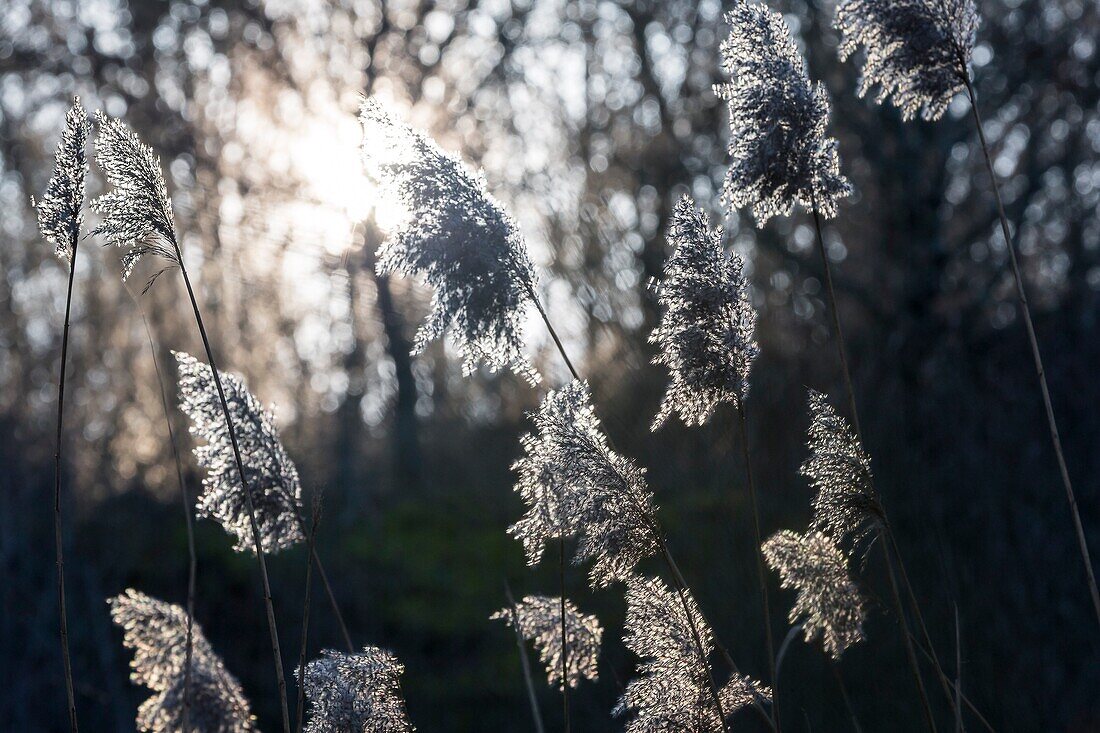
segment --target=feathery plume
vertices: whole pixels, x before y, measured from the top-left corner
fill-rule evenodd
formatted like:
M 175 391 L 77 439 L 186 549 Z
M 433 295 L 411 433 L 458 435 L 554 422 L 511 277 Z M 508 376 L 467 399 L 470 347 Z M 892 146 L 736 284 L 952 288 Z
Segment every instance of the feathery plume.
M 838 52 L 844 61 L 862 47 L 865 53 L 858 93 L 862 98 L 877 86 L 875 102 L 880 104 L 889 98 L 907 121 L 920 113 L 925 120 L 937 120 L 944 114 L 952 97 L 965 86 L 979 19 L 973 0 L 842 0 L 836 9 L 835 26 L 843 37 Z
M 840 544 L 850 537 L 855 545 L 881 523 L 882 512 L 873 489 L 870 459 L 845 421 L 828 402 L 824 394 L 811 390 L 809 396 L 811 422 L 808 432 L 810 455 L 799 470 L 817 492 L 812 501 L 813 513 L 811 528 L 826 533 Z
M 650 429 L 657 430 L 674 411 L 688 425 L 701 425 L 707 422 L 715 409 L 721 402 L 730 402 L 739 407 L 747 392 L 749 373 L 759 350 L 754 338 L 756 314 L 752 306 L 741 259 L 735 254 L 728 257 L 721 246 L 721 229 L 710 230 L 704 213 L 696 208 L 692 199 L 686 195 L 676 204 L 669 228 L 668 238 L 675 248 L 664 269 L 665 276 L 658 289 L 659 302 L 664 309 L 662 320 L 648 340 L 661 348 L 653 363 L 666 366 L 670 373 L 670 383 Z
M 603 587 L 630 576 L 636 563 L 658 551 L 652 496 L 645 484 L 644 470 L 610 449 L 593 409 L 587 381 L 575 381 L 546 395 L 538 411 L 532 415 L 537 430 L 520 439 L 525 453 L 512 467 L 517 474 L 516 490 L 527 505 L 527 513 L 507 531 L 522 542 L 531 566 L 540 561 L 546 542 L 565 537 L 580 537 L 574 561 L 578 565 L 589 560 L 595 561 L 588 578 L 593 587 Z
M 95 141 L 96 159 L 114 189 L 92 201 L 92 208 L 103 217 L 91 234 L 104 236 L 109 244 L 127 248 L 122 261 L 124 281 L 129 277 L 138 261 L 147 254 L 167 261 L 168 265 L 152 276 L 146 289 L 166 270 L 179 265 L 172 209 L 158 156 L 121 120 L 108 117 L 100 110 L 96 116 L 99 131 Z
M 515 609 L 509 606 L 498 611 L 489 618 L 496 620 L 502 620 L 516 628 L 524 639 L 532 642 L 539 651 L 541 660 L 546 666 L 549 683 L 561 685 L 562 671 L 561 598 L 529 595 L 515 605 Z M 576 688 L 582 678 L 594 681 L 598 679 L 598 660 L 603 630 L 596 616 L 582 614 L 571 601 L 565 600 L 565 610 L 567 649 L 566 673 L 568 686 Z
M 723 71 L 730 77 L 730 82 L 714 86 L 716 94 L 728 102 L 731 137 L 728 151 L 733 159 L 724 184 L 723 201 L 732 208 L 751 206 L 755 217 L 762 223 L 776 215 L 789 215 L 796 201 L 808 208 L 816 207 L 825 218 L 835 217 L 838 201 L 850 194 L 850 184 L 840 173 L 836 139 L 825 136 L 830 113 L 827 93 L 822 83 L 813 84 L 807 75 L 806 66 L 781 15 L 746 0 L 737 0 L 726 18 L 732 31 L 721 47 Z
M 309 703 L 309 720 L 304 729 L 306 733 L 348 733 L 352 731 L 369 731 L 373 733 L 411 733 L 414 729 L 408 719 L 400 688 L 399 678 L 404 669 L 393 654 L 376 647 L 366 646 L 360 653 L 346 654 L 331 650 L 323 650 L 320 657 L 306 665 L 302 683 Z
M 510 367 L 533 383 L 539 380 L 523 353 L 524 309 L 535 289 L 534 269 L 516 222 L 488 192 L 484 178 L 468 170 L 459 158 L 444 151 L 426 135 L 397 120 L 375 99 L 364 100 L 359 117 L 364 131 L 362 154 L 366 175 L 380 187 L 386 200 L 405 214 L 378 249 L 377 271 L 422 277 L 434 290 L 430 315 L 416 335 L 414 353 L 420 353 L 429 342 L 450 332 L 461 350 L 466 374 L 473 372 L 481 361 L 494 371 Z
M 301 486 L 296 468 L 281 443 L 273 415 L 250 393 L 242 380 L 234 374 L 219 372 L 245 471 L 244 481 L 251 492 L 262 548 L 266 554 L 290 547 L 304 539 L 299 518 L 301 503 Z M 210 367 L 186 353 L 173 352 L 178 362 L 180 407 L 191 420 L 191 433 L 205 441 L 205 445 L 197 446 L 194 451 L 200 465 L 207 470 L 197 508 L 198 514 L 217 520 L 237 541 L 234 548 L 238 552 L 255 551 L 247 504 L 233 454 L 231 440 Z
M 124 630 L 124 646 L 134 651 L 131 681 L 156 692 L 138 708 L 137 729 L 154 733 L 250 733 L 256 729 L 248 702 L 239 684 L 205 638 L 198 623 L 192 626 L 193 647 L 188 701 L 190 729 L 185 729 L 183 716 L 188 618 L 185 610 L 179 606 L 161 601 L 131 589 L 108 601 L 113 622 Z
M 709 656 L 713 650 L 713 639 L 711 631 L 693 599 L 687 596 L 691 622 L 679 597 L 660 580 L 635 576 L 629 581 L 626 594 L 627 608 L 624 642 L 629 649 L 644 660 L 639 667 L 639 676 L 628 684 L 614 711 L 615 715 L 634 714 L 624 729 L 629 733 L 662 733 L 673 730 L 688 733 L 711 733 L 724 730 L 709 687 Z M 770 691 L 759 683 L 735 673 L 718 694 L 726 717 L 759 698 L 770 699 Z M 691 628 L 692 621 L 699 634 L 703 649 L 697 645 Z
M 66 124 L 56 150 L 54 170 L 42 199 L 32 204 L 36 210 L 39 229 L 43 237 L 54 245 L 57 257 L 71 263 L 83 220 L 82 208 L 85 196 L 85 180 L 88 169 L 86 146 L 91 127 L 79 97 L 74 97 L 72 106 L 66 114 Z
M 79 241 L 87 171 L 86 144 L 90 128 L 87 117 L 78 97 L 74 97 L 73 105 L 66 115 L 66 125 L 56 150 L 54 170 L 41 203 L 31 197 L 31 207 L 36 209 L 39 228 L 43 237 L 54 244 L 56 255 L 66 261 L 69 267 L 58 384 L 54 486 L 54 531 L 60 637 L 68 712 L 71 730 L 76 733 L 78 727 L 68 634 L 65 585 L 61 493 L 61 475 L 63 452 L 63 422 L 69 334 L 77 248 Z
M 775 534 L 763 544 L 762 551 L 768 564 L 781 575 L 781 587 L 797 589 L 796 601 L 789 614 L 791 624 L 805 616 L 804 636 L 807 644 L 820 634 L 825 651 L 838 660 L 847 648 L 863 639 L 862 625 L 864 616 L 860 594 L 848 573 L 846 557 L 833 539 L 822 532 L 812 531 L 803 536 L 787 529 Z

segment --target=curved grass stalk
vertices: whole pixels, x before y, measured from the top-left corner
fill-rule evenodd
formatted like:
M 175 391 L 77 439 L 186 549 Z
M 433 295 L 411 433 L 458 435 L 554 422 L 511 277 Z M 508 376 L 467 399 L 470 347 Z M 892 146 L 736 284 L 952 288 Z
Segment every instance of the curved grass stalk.
M 59 609 L 59 629 L 63 662 L 68 714 L 72 733 L 78 733 L 78 727 L 69 641 L 66 604 L 61 499 L 63 419 L 72 297 L 77 258 L 79 237 L 74 234 L 71 243 L 71 254 L 67 288 L 58 389 L 55 453 L 54 514 L 55 561 L 57 573 L 57 594 Z
M 312 518 L 307 540 L 308 552 L 304 594 L 302 626 L 298 671 L 298 688 L 296 704 L 297 723 L 296 728 L 297 733 L 302 733 L 304 722 L 305 701 L 304 699 L 305 687 L 304 683 L 308 641 L 309 622 L 312 590 L 312 571 L 314 566 L 313 557 L 317 529 L 320 518 L 321 499 L 319 494 L 315 494 L 313 499 Z
M 858 411 L 848 361 L 845 342 L 838 309 L 830 262 L 825 247 L 820 217 L 815 200 L 812 210 L 816 233 L 816 239 L 823 269 L 826 288 L 833 325 L 834 340 L 847 392 L 853 428 L 857 438 L 863 445 L 863 440 Z M 912 642 L 889 547 L 883 542 L 882 546 L 896 611 L 909 665 L 916 685 L 926 723 L 929 729 L 935 733 L 936 725 Z M 882 531 L 892 538 L 892 532 L 883 507 Z M 902 562 L 900 554 L 897 561 Z
M 661 556 L 669 570 L 678 596 L 684 608 L 692 636 L 697 648 L 703 657 L 703 646 L 699 632 L 695 625 L 687 599 L 690 589 L 673 558 L 660 528 L 654 523 L 653 530 Z M 551 322 L 546 311 L 533 288 L 529 287 L 528 292 L 556 346 L 558 351 L 574 379 L 579 380 L 579 375 L 568 355 L 561 340 Z M 703 663 L 707 673 L 710 690 L 724 729 L 728 730 L 720 699 L 710 666 L 704 657 Z M 773 732 L 778 733 L 774 719 L 764 708 L 758 699 L 754 698 L 753 706 Z M 739 669 L 728 652 L 715 638 L 714 643 L 726 662 L 736 674 L 740 674 Z M 700 609 L 699 615 L 705 619 Z
M 567 662 L 568 650 L 566 628 L 565 603 L 566 594 L 565 589 L 565 542 L 563 536 L 559 539 L 558 568 L 562 648 L 561 662 L 564 730 L 569 733 L 570 729 L 570 720 L 567 678 Z M 529 281 L 524 280 L 529 295 L 534 303 L 570 373 L 575 380 L 579 380 L 578 372 L 574 367 L 565 350 L 563 344 L 551 323 L 532 285 Z
M 741 445 L 753 516 L 753 525 L 755 542 L 754 551 L 760 588 L 767 649 L 772 686 L 772 715 L 777 731 L 781 730 L 778 687 L 778 666 L 771 625 L 771 616 L 766 574 L 760 548 L 763 544 L 758 505 L 750 458 L 747 421 L 743 401 L 738 404 L 737 410 L 740 426 Z
M 532 712 L 536 733 L 545 733 L 541 712 L 534 685 L 529 659 L 523 637 L 518 624 L 512 624 L 516 639 L 528 699 Z M 518 618 L 518 611 L 514 597 L 507 583 L 505 583 L 505 594 L 514 618 Z M 565 671 L 563 666 L 563 681 Z
M 1042 398 L 1047 426 L 1073 522 L 1076 539 L 1086 574 L 1087 584 L 1098 623 L 1100 623 L 1100 589 L 1097 584 L 1090 553 L 1074 490 L 1066 462 L 1039 346 L 1021 270 L 1004 207 L 973 85 L 963 64 L 962 76 L 995 198 L 998 216 L 1014 279 L 1015 287 L 1027 333 L 1029 346 Z
M 284 733 L 291 731 L 284 671 L 270 583 L 251 491 L 248 487 L 241 454 L 218 368 L 192 285 L 178 244 L 173 236 L 172 243 L 175 249 L 176 260 L 181 272 L 214 381 L 229 433 L 236 467 L 243 486 L 254 547 L 261 575 L 265 608 L 274 660 Z
M 725 718 L 717 688 L 705 656 L 704 649 L 699 632 L 693 620 L 691 610 L 686 597 L 686 586 L 677 581 L 676 586 L 677 594 L 683 606 L 693 639 L 702 659 L 702 663 L 707 672 L 710 691 L 724 729 L 726 729 Z M 574 379 L 579 380 L 580 378 L 567 353 L 561 340 L 552 324 L 533 287 L 529 286 L 528 291 L 562 358 Z M 561 576 L 561 594 L 564 603 L 564 540 L 561 540 L 559 556 L 559 569 Z M 565 670 L 564 663 L 565 636 L 564 615 L 563 611 L 562 639 L 563 643 L 563 680 Z M 658 534 L 663 556 L 671 560 L 663 541 Z M 566 729 L 568 732 L 568 705 L 566 701 Z M 563 686 L 563 696 L 566 691 Z
M 139 299 L 135 298 L 138 304 L 152 359 L 158 384 L 158 389 L 173 455 L 186 529 L 189 562 L 188 567 L 187 612 L 184 684 L 182 703 L 182 717 L 185 730 L 190 730 L 190 697 L 192 662 L 194 644 L 193 633 L 197 569 L 197 557 L 190 502 L 183 473 L 182 463 L 171 420 L 168 399 L 153 337 L 149 327 L 144 308 Z

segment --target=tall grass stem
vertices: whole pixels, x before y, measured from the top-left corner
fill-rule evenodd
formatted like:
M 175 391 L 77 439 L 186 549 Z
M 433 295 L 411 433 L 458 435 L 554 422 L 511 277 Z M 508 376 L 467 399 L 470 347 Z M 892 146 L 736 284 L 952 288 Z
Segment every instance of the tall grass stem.
M 253 541 L 262 580 L 264 601 L 274 661 L 284 733 L 290 733 L 291 729 L 283 664 L 269 578 L 252 496 L 247 481 L 239 446 L 226 399 L 218 368 L 192 285 L 178 244 L 173 240 L 177 258 L 205 351 L 225 417 L 237 468 L 245 495 Z
M 995 198 L 1001 228 L 1010 263 L 1044 407 L 1047 425 L 1073 522 L 1079 551 L 1084 565 L 1088 586 L 1098 623 L 1100 623 L 1100 595 L 1084 530 L 1067 465 L 1053 408 L 1047 380 L 1022 274 L 1006 214 L 976 98 L 976 94 L 968 74 L 963 72 L 963 78 Z
M 864 445 L 858 412 L 832 274 L 832 270 L 825 245 L 820 215 L 815 202 L 811 208 L 816 232 L 816 239 L 821 260 L 834 331 L 833 336 L 846 388 L 853 428 L 860 444 Z M 935 732 L 936 728 L 934 719 L 910 636 L 905 611 L 901 597 L 889 547 L 884 541 L 882 545 L 899 624 L 901 629 L 907 657 L 919 695 L 923 712 L 929 729 Z M 886 521 L 886 533 L 890 531 Z M 881 507 L 881 499 L 877 497 Z
M 568 649 L 568 640 L 566 626 L 565 591 L 565 542 L 564 537 L 559 537 L 558 547 L 559 553 L 558 563 L 559 579 L 559 606 L 561 642 L 561 685 L 563 706 L 564 726 L 565 733 L 569 733 L 571 727 L 570 720 L 567 665 Z M 517 615 L 516 620 L 517 627 L 519 622 Z
M 772 686 L 772 715 L 777 732 L 781 730 L 776 656 L 771 624 L 771 616 L 766 574 L 763 561 L 761 547 L 763 542 L 758 504 L 751 464 L 748 434 L 748 428 L 743 395 L 737 409 L 740 431 L 742 456 L 745 466 L 746 478 L 752 510 L 755 543 L 754 550 L 761 596 L 763 619 Z
M 525 643 L 518 623 L 519 614 L 514 597 L 509 586 L 505 582 L 505 594 L 514 619 L 518 619 L 516 623 L 511 624 L 515 635 L 528 699 L 532 712 L 536 733 L 545 733 L 545 729 L 540 708 L 538 701 Z
M 654 525 L 654 535 L 658 541 L 661 555 L 672 575 L 678 595 L 684 607 L 689 627 L 707 673 L 711 693 L 722 722 L 723 730 L 727 729 L 718 691 L 704 651 L 700 635 L 692 617 L 686 595 L 690 591 L 667 546 L 659 527 Z M 529 293 L 558 350 L 574 379 L 579 380 L 580 378 L 536 293 L 533 288 L 529 288 Z M 754 699 L 753 706 L 761 715 L 771 730 L 778 733 L 773 718 L 764 709 L 758 699 Z M 714 642 L 727 663 L 735 673 L 740 674 L 739 669 L 726 649 L 715 638 Z M 700 608 L 699 615 L 703 615 Z
M 158 384 L 158 389 L 174 461 L 182 508 L 184 513 L 188 550 L 187 617 L 184 679 L 184 692 L 182 702 L 182 718 L 185 731 L 190 731 L 190 698 L 193 645 L 193 634 L 194 612 L 197 578 L 197 557 L 190 501 L 185 482 L 181 458 L 173 427 L 167 394 L 157 352 L 157 348 L 141 300 L 135 297 L 138 304 L 152 359 Z
M 297 733 L 302 733 L 304 722 L 305 667 L 306 663 L 312 589 L 312 571 L 314 564 L 314 551 L 317 530 L 320 518 L 321 499 L 319 494 L 315 494 L 313 499 L 311 523 L 308 535 L 308 552 L 303 605 L 302 624 L 298 670 L 298 685 L 296 705 L 297 724 L 296 729 Z
M 55 559 L 57 575 L 56 586 L 59 614 L 59 631 L 67 699 L 67 706 L 71 733 L 78 733 L 78 725 L 69 642 L 65 586 L 61 492 L 63 425 L 66 377 L 72 298 L 77 260 L 79 236 L 74 233 L 71 242 L 72 250 L 67 287 L 58 390 L 55 451 L 54 516 Z

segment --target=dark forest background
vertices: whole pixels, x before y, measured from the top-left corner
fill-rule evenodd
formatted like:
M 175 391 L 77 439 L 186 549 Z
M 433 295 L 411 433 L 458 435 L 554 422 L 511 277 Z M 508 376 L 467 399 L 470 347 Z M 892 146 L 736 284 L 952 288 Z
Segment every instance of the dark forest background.
M 308 489 L 325 491 L 319 545 L 357 642 L 391 648 L 408 667 L 402 687 L 419 730 L 529 730 L 529 716 L 512 632 L 487 617 L 503 604 L 506 580 L 516 593 L 557 593 L 553 567 L 530 570 L 505 528 L 522 514 L 508 468 L 541 394 L 510 374 L 462 377 L 460 360 L 442 343 L 411 360 L 408 347 L 431 294 L 416 283 L 374 275 L 373 250 L 383 232 L 357 177 L 355 105 L 368 89 L 484 170 L 491 189 L 517 214 L 539 267 L 549 308 L 594 384 L 598 411 L 618 449 L 645 465 L 672 542 L 703 607 L 745 672 L 766 674 L 750 520 L 732 411 L 722 409 L 708 428 L 647 430 L 666 383 L 646 339 L 658 316 L 648 284 L 668 255 L 664 231 L 674 201 L 686 191 L 722 219 L 718 191 L 727 161 L 725 109 L 716 97 L 722 4 L 673 0 L 209 0 L 205 2 L 9 0 L 0 6 L 0 729 L 50 731 L 66 729 L 56 628 L 51 492 L 56 373 L 66 272 L 38 236 L 29 197 L 44 190 L 69 96 L 123 118 L 162 156 L 189 265 L 196 274 L 220 363 L 246 376 L 253 393 L 276 406 L 284 438 Z M 903 123 L 897 111 L 855 98 L 856 69 L 838 61 L 829 1 L 776 0 L 833 100 L 832 131 L 856 191 L 827 229 L 869 452 L 940 654 L 954 670 L 957 610 L 962 686 L 998 730 L 1100 730 L 1100 648 L 980 152 L 962 99 L 940 123 Z M 143 691 L 128 684 L 128 660 L 104 600 L 130 586 L 175 603 L 186 598 L 186 538 L 142 312 L 168 365 L 168 348 L 199 351 L 178 277 L 166 277 L 147 295 L 119 280 L 118 253 L 87 242 L 78 266 L 66 431 L 67 574 L 78 708 L 86 731 L 130 729 Z M 1094 552 L 1100 547 L 1100 52 L 1100 5 L 1094 0 L 984 0 L 973 72 L 1010 218 L 1015 226 L 1067 457 Z M 806 526 L 811 492 L 797 471 L 804 456 L 807 387 L 841 394 L 810 223 L 803 211 L 757 231 L 745 215 L 725 219 L 729 244 L 749 259 L 762 348 L 747 405 L 765 532 Z M 278 718 L 255 567 L 211 521 L 199 521 L 197 619 L 249 694 L 264 730 Z M 865 730 L 918 730 L 922 725 L 876 553 L 866 566 L 870 638 L 847 653 L 839 669 Z M 832 667 L 817 647 L 797 643 L 784 664 L 784 717 L 790 730 L 850 730 Z M 608 661 L 625 680 L 634 661 L 619 640 L 624 609 L 620 592 L 591 593 L 580 569 L 568 576 L 569 596 L 605 623 Z M 300 547 L 270 561 L 280 626 L 288 642 L 299 634 L 305 555 Z M 617 685 L 608 671 L 574 695 L 574 731 L 612 731 Z M 552 387 L 564 370 L 532 322 L 534 357 Z M 315 603 L 313 647 L 338 644 L 332 617 Z M 174 414 L 193 495 L 201 482 L 182 415 Z M 540 686 L 548 727 L 560 726 L 557 693 Z M 792 601 L 771 576 L 776 628 Z

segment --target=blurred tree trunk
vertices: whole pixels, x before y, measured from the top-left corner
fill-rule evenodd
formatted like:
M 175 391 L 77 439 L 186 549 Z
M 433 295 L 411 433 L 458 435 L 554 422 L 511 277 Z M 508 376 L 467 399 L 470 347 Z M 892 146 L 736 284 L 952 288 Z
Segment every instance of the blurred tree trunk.
M 364 257 L 374 277 L 377 292 L 376 305 L 386 338 L 387 351 L 394 365 L 397 392 L 396 396 L 392 442 L 395 479 L 399 488 L 407 490 L 418 488 L 421 477 L 421 459 L 416 408 L 418 396 L 416 383 L 412 368 L 411 346 L 404 333 L 403 319 L 395 304 L 388 277 L 374 273 L 374 254 L 381 239 L 381 235 L 373 221 L 367 221 L 364 239 Z
M 343 401 L 338 409 L 337 418 L 338 433 L 335 460 L 338 484 L 349 493 L 357 488 L 360 481 L 359 463 L 362 455 L 363 439 L 363 421 L 361 411 L 361 404 L 366 381 L 365 377 L 366 361 L 364 342 L 358 322 L 361 296 L 358 279 L 360 267 L 356 256 L 349 256 L 346 266 L 348 281 L 348 316 L 353 348 L 345 355 L 343 366 L 348 382 Z
M 419 487 L 421 476 L 421 461 L 418 423 L 416 414 L 417 394 L 416 382 L 412 370 L 411 346 L 405 336 L 403 319 L 395 304 L 389 278 L 375 272 L 375 252 L 383 237 L 372 218 L 365 222 L 363 256 L 368 270 L 373 276 L 376 288 L 376 307 L 386 338 L 387 351 L 394 365 L 396 385 L 396 397 L 392 438 L 393 465 L 396 484 L 400 489 L 409 490 Z M 368 56 L 368 66 L 364 71 L 364 93 L 368 98 L 372 93 L 377 74 L 377 56 L 379 44 L 391 30 L 387 3 L 383 0 L 380 4 L 380 25 L 364 43 Z
M 339 483 L 352 490 L 362 479 L 361 464 L 364 444 L 363 433 L 362 400 L 366 383 L 367 356 L 363 337 L 357 324 L 362 303 L 362 294 L 359 280 L 364 270 L 372 275 L 376 289 L 375 307 L 386 338 L 385 347 L 394 365 L 396 392 L 392 438 L 392 469 L 395 485 L 402 490 L 416 489 L 421 480 L 421 461 L 418 420 L 416 415 L 417 389 L 412 369 L 411 347 L 404 333 L 404 324 L 395 304 L 388 277 L 374 273 L 374 254 L 381 236 L 373 222 L 366 221 L 362 255 L 350 257 L 347 264 L 349 283 L 349 316 L 353 337 L 353 346 L 346 356 L 343 365 L 348 377 L 347 393 L 338 415 L 339 437 L 337 444 L 337 460 Z

